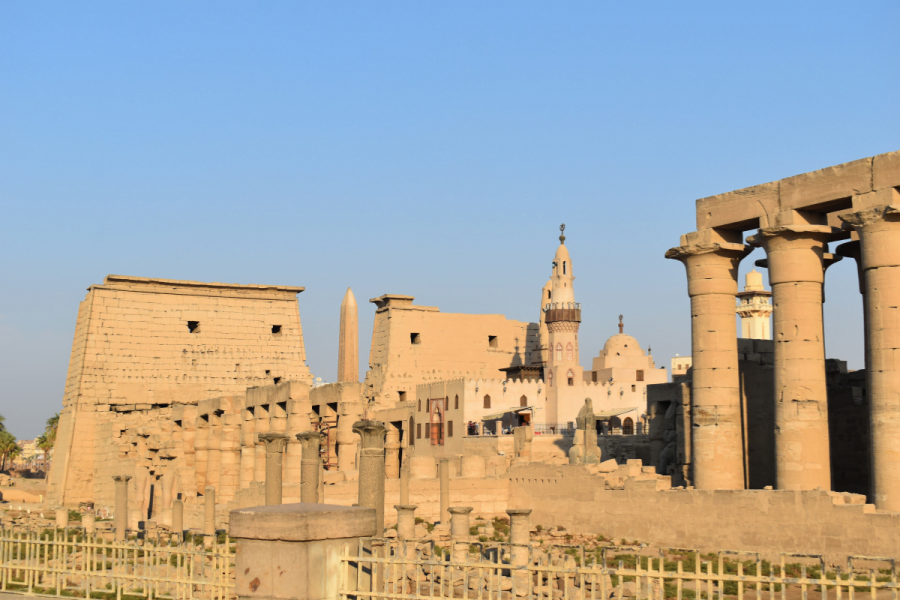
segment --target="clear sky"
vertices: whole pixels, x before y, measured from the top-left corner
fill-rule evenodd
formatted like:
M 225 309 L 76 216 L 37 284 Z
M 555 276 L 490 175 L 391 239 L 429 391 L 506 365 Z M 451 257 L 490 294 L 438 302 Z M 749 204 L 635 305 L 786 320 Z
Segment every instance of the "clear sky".
M 339 304 L 348 285 L 360 301 L 361 374 L 367 365 L 374 308 L 365 300 L 386 293 L 409 294 L 446 312 L 496 313 L 534 322 L 563 221 L 574 265 L 577 299 L 583 303 L 581 362 L 588 366 L 624 313 L 627 331 L 652 348 L 658 364 L 690 351 L 689 305 L 683 266 L 662 257 L 694 224 L 694 199 L 900 148 L 900 2 L 879 2 L 303 2 L 1 2 L 0 16 L 0 410 L 14 434 L 32 438 L 60 407 L 79 300 L 109 273 L 178 279 L 307 286 L 300 300 L 309 367 L 327 382 L 336 377 Z M 827 354 L 862 367 L 861 303 L 851 260 L 828 270 L 826 317 Z M 743 262 L 742 275 L 762 252 L 758 250 Z

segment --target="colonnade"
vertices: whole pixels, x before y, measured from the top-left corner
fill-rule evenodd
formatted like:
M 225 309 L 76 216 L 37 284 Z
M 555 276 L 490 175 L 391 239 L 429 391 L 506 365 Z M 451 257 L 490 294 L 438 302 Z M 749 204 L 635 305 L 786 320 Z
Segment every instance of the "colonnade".
M 827 213 L 791 209 L 761 218 L 759 230 L 745 241 L 739 228 L 707 228 L 682 236 L 680 245 L 665 254 L 685 264 L 691 303 L 693 373 L 692 392 L 693 484 L 699 489 L 740 489 L 744 487 L 741 400 L 734 299 L 738 289 L 738 265 L 756 246 L 764 249 L 773 294 L 774 314 L 774 347 L 776 488 L 791 490 L 831 489 L 831 476 L 823 317 L 825 269 L 845 256 L 856 259 L 864 305 L 867 381 L 871 431 L 871 494 L 877 508 L 900 512 L 900 194 L 895 187 L 852 197 L 853 209 L 838 214 L 845 228 L 830 227 Z M 846 238 L 851 227 L 854 240 L 841 246 L 837 256 L 829 251 L 829 242 Z

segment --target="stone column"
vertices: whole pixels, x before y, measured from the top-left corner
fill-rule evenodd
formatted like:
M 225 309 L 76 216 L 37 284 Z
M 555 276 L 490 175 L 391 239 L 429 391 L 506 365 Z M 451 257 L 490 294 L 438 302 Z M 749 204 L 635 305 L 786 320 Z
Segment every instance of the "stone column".
M 374 508 L 376 512 L 376 535 L 380 536 L 384 534 L 384 492 L 385 488 L 384 467 L 384 444 L 386 429 L 381 422 L 370 420 L 363 420 L 355 423 L 353 429 L 361 437 L 361 447 L 359 459 L 359 472 L 358 503 L 360 507 Z
M 270 432 L 270 422 L 268 405 L 260 405 L 255 407 L 255 428 L 257 443 L 255 453 L 254 482 L 265 482 L 266 478 L 266 453 L 265 444 L 259 441 L 259 435 Z
M 86 534 L 90 535 L 95 532 L 96 522 L 96 518 L 94 514 L 89 513 L 82 516 L 82 525 Z
M 385 424 L 387 430 L 385 444 L 385 477 L 389 479 L 395 479 L 400 477 L 400 430 L 390 422 Z
M 235 592 L 238 598 L 253 598 L 265 600 L 338 600 L 341 571 L 346 567 L 341 561 L 344 546 L 348 545 L 353 554 L 358 549 L 360 538 L 376 535 L 375 514 L 374 509 L 325 505 L 294 504 L 285 506 L 277 512 L 261 507 L 234 510 L 230 513 L 229 536 L 236 540 L 235 565 Z M 354 591 L 358 573 L 351 564 L 348 575 L 349 589 Z M 368 577 L 363 573 L 360 578 L 365 591 L 370 591 Z M 361 567 L 368 573 L 372 563 L 364 562 Z
M 853 226 L 859 234 L 862 250 L 862 259 L 865 276 L 865 304 L 868 317 L 867 336 L 869 343 L 867 382 L 870 417 L 870 436 L 871 492 L 877 509 L 900 512 L 900 362 L 897 358 L 900 354 L 900 308 L 900 199 L 896 191 L 892 191 L 892 204 L 872 207 L 841 217 Z
M 207 482 L 208 442 L 210 429 L 209 423 L 204 415 L 196 417 L 196 428 L 194 441 L 195 469 L 196 492 L 201 495 L 206 486 Z
M 316 503 L 320 500 L 318 490 L 319 486 L 320 457 L 319 455 L 322 433 L 314 431 L 306 431 L 296 435 L 302 450 L 302 455 L 300 479 L 301 491 L 301 502 L 308 503 Z
M 509 509 L 506 511 L 510 518 L 510 542 L 513 546 L 511 551 L 512 557 L 512 564 L 518 566 L 527 564 L 529 554 L 529 550 L 526 546 L 530 545 L 530 524 L 529 519 L 532 509 Z
M 253 407 L 242 409 L 241 438 L 240 486 L 240 489 L 247 489 L 254 480 L 256 445 L 255 419 L 254 414 Z
M 681 246 L 668 250 L 665 257 L 682 261 L 686 268 L 692 320 L 693 394 L 693 485 L 700 489 L 744 489 L 744 473 L 742 417 L 736 329 L 735 300 L 739 262 L 752 250 L 741 242 L 741 233 L 705 230 L 682 236 Z
M 265 501 L 266 505 L 282 505 L 282 494 L 283 454 L 287 441 L 287 435 L 282 433 L 259 434 L 259 441 L 265 444 Z
M 177 460 L 177 474 L 178 482 L 176 486 L 185 496 L 196 497 L 198 492 L 196 477 L 196 457 L 195 450 L 196 432 L 197 406 L 193 405 L 179 405 L 181 416 L 181 442 L 184 454 L 183 460 Z
M 831 477 L 823 318 L 822 308 L 824 273 L 829 258 L 827 241 L 835 232 L 830 226 L 811 224 L 783 224 L 762 229 L 748 240 L 751 244 L 763 247 L 766 251 L 774 304 L 773 323 L 774 356 L 776 489 L 797 490 L 831 489 Z M 780 213 L 775 222 L 783 222 L 787 219 Z
M 172 526 L 172 531 L 177 534 L 182 535 L 184 530 L 183 509 L 184 505 L 182 499 L 176 499 L 173 503 Z
M 204 501 L 204 526 L 203 533 L 206 535 L 214 535 L 216 531 L 215 522 L 216 496 L 216 491 L 214 487 L 209 486 L 205 488 Z
M 312 431 L 312 427 L 309 415 L 311 410 L 308 398 L 289 400 L 288 407 L 287 431 L 290 441 L 285 450 L 285 484 L 302 484 L 302 445 L 296 441 L 296 434 Z
M 360 419 L 362 412 L 361 404 L 357 402 L 340 402 L 336 434 L 336 445 L 339 471 L 349 471 L 356 469 L 357 439 L 353 429 L 353 424 Z
M 449 481 L 450 471 L 449 459 L 440 459 L 439 464 L 440 492 L 440 524 L 449 524 L 450 515 L 449 511 L 450 497 Z
M 399 486 L 399 496 L 401 505 L 409 505 L 409 494 L 410 472 L 409 461 L 405 460 L 401 466 Z
M 68 509 L 64 507 L 56 508 L 55 514 L 56 528 L 59 529 L 66 529 L 69 524 L 69 516 Z
M 128 481 L 133 478 L 128 475 L 118 475 L 113 477 L 115 484 L 115 519 L 116 541 L 124 541 L 126 537 L 128 510 Z
M 211 413 L 209 416 L 209 423 L 207 445 L 206 486 L 214 487 L 219 490 L 221 470 L 221 448 L 223 431 L 222 430 L 223 417 L 218 414 Z
M 404 540 L 415 538 L 415 511 L 418 505 L 395 505 L 398 520 L 397 531 L 399 539 Z
M 470 514 L 473 509 L 472 507 L 450 507 L 449 511 L 451 515 L 451 522 L 450 520 L 452 559 L 457 562 L 465 562 L 468 556 L 470 533 Z
M 219 495 L 222 502 L 224 503 L 232 500 L 239 489 L 240 481 L 240 414 L 225 414 L 222 419 L 223 424 L 221 429 L 220 456 Z

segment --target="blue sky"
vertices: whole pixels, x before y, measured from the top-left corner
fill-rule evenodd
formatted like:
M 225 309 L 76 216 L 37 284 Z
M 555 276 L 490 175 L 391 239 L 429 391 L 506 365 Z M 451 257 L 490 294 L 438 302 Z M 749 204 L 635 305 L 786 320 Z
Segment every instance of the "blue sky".
M 667 367 L 670 356 L 690 353 L 690 323 L 683 267 L 662 254 L 694 227 L 694 199 L 900 148 L 898 2 L 613 3 L 461 2 L 450 3 L 0 2 L 0 411 L 21 438 L 39 434 L 44 420 L 60 408 L 78 301 L 108 273 L 179 279 L 307 286 L 299 299 L 310 369 L 329 382 L 336 376 L 339 303 L 348 285 L 360 301 L 361 373 L 366 369 L 373 314 L 368 298 L 397 292 L 449 312 L 501 313 L 518 320 L 537 320 L 541 285 L 547 280 L 560 222 L 564 222 L 575 269 L 577 299 L 584 303 L 580 359 L 588 366 L 624 312 L 627 329 Z M 862 368 L 861 306 L 852 261 L 829 269 L 825 312 L 827 353 Z

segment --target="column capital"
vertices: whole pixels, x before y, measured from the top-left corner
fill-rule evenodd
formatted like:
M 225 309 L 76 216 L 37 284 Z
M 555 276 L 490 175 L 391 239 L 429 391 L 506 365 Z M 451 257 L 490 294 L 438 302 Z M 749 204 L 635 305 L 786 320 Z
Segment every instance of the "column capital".
M 363 420 L 355 422 L 352 428 L 354 432 L 360 435 L 362 446 L 361 451 L 372 450 L 383 451 L 384 447 L 387 430 L 382 422 L 373 420 Z
M 758 261 L 759 265 L 769 269 L 769 281 L 772 286 L 782 283 L 811 282 L 820 284 L 824 282 L 824 271 L 832 264 L 842 259 L 828 252 L 828 242 L 841 236 L 841 230 L 827 225 L 805 224 L 791 224 L 759 229 L 757 233 L 747 238 L 748 243 L 756 247 L 762 247 L 766 252 L 766 262 Z
M 126 482 L 134 478 L 130 475 L 115 475 L 111 477 L 118 483 L 125 482 Z
M 720 242 L 705 242 L 694 244 L 685 244 L 670 249 L 665 253 L 666 258 L 678 260 L 685 265 L 688 279 L 688 292 L 690 297 L 712 294 L 725 294 L 733 296 L 738 292 L 737 283 L 738 265 L 742 259 L 752 252 L 753 248 L 742 243 Z M 682 236 L 682 242 L 688 241 L 686 236 Z
M 279 433 L 262 433 L 257 435 L 259 442 L 264 443 L 265 447 L 266 453 L 280 453 L 284 451 L 289 437 L 285 434 Z
M 884 267 L 892 267 L 900 265 L 900 246 L 896 242 L 896 237 L 900 227 L 900 203 L 873 207 L 840 216 L 843 221 L 853 226 L 859 235 L 861 244 L 861 265 L 863 270 Z
M 403 505 L 397 504 L 399 505 L 394 505 L 395 510 L 399 512 L 404 511 L 415 511 L 418 507 L 418 505 Z
M 449 507 L 448 510 L 451 514 L 464 514 L 462 515 L 468 514 L 473 511 L 473 507 Z
M 767 238 L 784 237 L 798 239 L 806 238 L 819 239 L 824 243 L 842 237 L 846 237 L 846 234 L 839 228 L 825 225 L 807 224 L 793 224 L 791 225 L 780 225 L 771 227 L 759 228 L 756 234 L 752 235 L 747 238 L 747 243 L 755 247 L 764 247 Z
M 517 516 L 527 516 L 532 513 L 532 509 L 508 509 L 505 511 L 510 517 Z
M 296 434 L 296 438 L 300 442 L 302 451 L 302 460 L 310 460 L 318 456 L 320 444 L 321 444 L 322 433 L 317 431 L 307 431 Z

